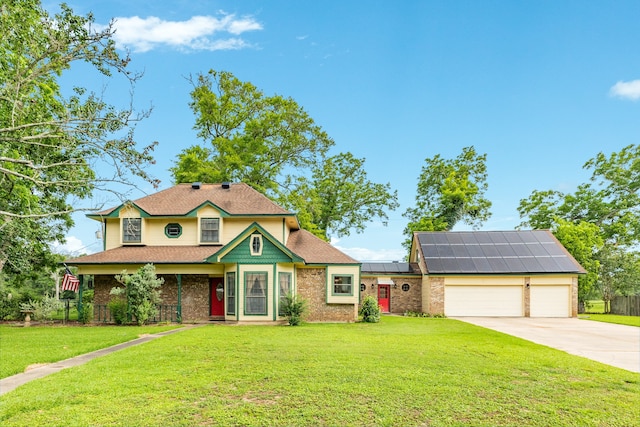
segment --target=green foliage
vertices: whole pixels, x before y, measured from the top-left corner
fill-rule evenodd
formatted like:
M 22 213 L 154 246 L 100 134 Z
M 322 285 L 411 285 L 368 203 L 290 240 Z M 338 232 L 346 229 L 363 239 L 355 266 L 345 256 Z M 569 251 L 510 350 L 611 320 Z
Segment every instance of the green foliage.
M 127 274 L 125 269 L 120 275 L 115 276 L 116 280 L 124 286 L 124 293 L 129 306 L 129 312 L 139 325 L 145 324 L 157 314 L 157 309 L 156 305 L 161 302 L 159 287 L 164 283 L 164 278 L 158 278 L 155 273 L 155 266 L 152 264 L 146 264 L 133 274 Z
M 414 231 L 447 231 L 452 229 L 457 223 L 462 222 L 477 228 L 490 217 L 491 202 L 483 196 L 487 189 L 486 154 L 479 155 L 473 146 L 463 148 L 462 153 L 454 159 L 443 159 L 439 154 L 431 158 L 426 159 L 419 178 L 415 200 L 415 206 L 408 208 L 403 216 L 409 220 L 404 232 L 406 239 L 403 244 L 408 251 L 411 246 Z
M 288 209 L 298 213 L 301 227 L 328 241 L 329 235 L 344 236 L 355 230 L 362 233 L 366 223 L 378 218 L 384 223 L 388 220 L 386 211 L 398 208 L 397 193 L 391 190 L 389 184 L 378 184 L 368 180 L 363 159 L 357 158 L 350 153 L 341 153 L 330 157 L 326 156 L 334 142 L 293 99 L 277 95 L 266 96 L 250 82 L 243 82 L 228 72 L 211 70 L 207 75 L 199 75 L 192 82 L 193 86 L 191 107 L 196 116 L 196 127 L 199 136 L 210 146 L 193 146 L 183 150 L 171 172 L 176 183 L 240 181 L 246 183 Z
M 108 309 L 114 322 L 118 325 L 124 324 L 128 322 L 128 306 L 127 302 L 124 298 L 117 296 L 111 298 L 107 304 Z
M 30 269 L 30 264 L 52 264 L 51 243 L 64 241 L 66 232 L 73 224 L 71 213 L 83 208 L 78 201 L 89 198 L 96 189 L 114 190 L 110 182 L 133 185 L 130 175 L 158 184 L 145 170 L 153 160 L 151 153 L 155 143 L 138 150 L 133 134 L 135 124 L 146 116 L 149 112 L 134 113 L 130 101 L 122 110 L 105 102 L 101 96 L 82 87 L 64 88 L 59 83 L 62 74 L 74 65 L 85 66 L 85 73 L 95 72 L 96 76 L 111 76 L 113 71 L 133 84 L 139 78 L 126 69 L 130 58 L 119 56 L 113 40 L 114 29 L 112 23 L 97 31 L 92 15 L 78 16 L 65 4 L 60 5 L 60 12 L 51 17 L 38 0 L 13 0 L 0 3 L 0 143 L 0 271 L 6 269 L 18 273 Z M 101 162 L 119 167 L 97 168 Z
M 93 304 L 91 303 L 83 303 L 81 311 L 78 314 L 78 321 L 84 324 L 86 324 L 90 323 L 93 319 Z
M 20 310 L 23 312 L 30 312 L 33 320 L 42 321 L 51 321 L 54 314 L 58 311 L 63 308 L 62 302 L 55 298 L 47 295 L 41 300 L 31 300 L 25 303 L 20 303 Z
M 377 298 L 371 295 L 368 295 L 363 299 L 359 313 L 362 317 L 362 321 L 369 323 L 376 323 L 380 321 L 381 311 L 380 307 L 378 303 Z
M 523 221 L 520 226 L 538 229 L 552 229 L 560 240 L 589 273 L 586 277 L 580 278 L 579 300 L 583 302 L 592 296 L 595 289 L 599 290 L 601 298 L 607 303 L 614 295 L 640 290 L 637 279 L 633 279 L 638 257 L 636 249 L 640 241 L 640 151 L 640 145 L 630 145 L 617 152 L 612 153 L 608 156 L 601 152 L 582 167 L 593 172 L 589 183 L 580 184 L 574 193 L 564 193 L 552 190 L 533 192 L 528 199 L 521 199 L 518 210 Z
M 307 301 L 301 298 L 297 295 L 292 293 L 288 293 L 283 299 L 282 304 L 282 313 L 287 319 L 289 325 L 294 326 L 300 325 L 307 310 Z
M 443 314 L 434 314 L 419 312 L 406 311 L 404 314 L 405 317 L 414 317 L 433 318 L 445 318 L 447 317 Z

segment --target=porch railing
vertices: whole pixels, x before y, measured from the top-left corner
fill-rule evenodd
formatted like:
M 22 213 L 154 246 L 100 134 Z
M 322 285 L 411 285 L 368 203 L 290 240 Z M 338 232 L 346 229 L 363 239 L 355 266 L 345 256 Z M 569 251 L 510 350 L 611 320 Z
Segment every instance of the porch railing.
M 171 305 L 159 304 L 156 306 L 158 314 L 149 321 L 153 323 L 164 322 L 181 323 L 181 306 L 177 305 Z M 94 322 L 103 323 L 114 323 L 112 316 L 108 309 L 107 305 L 94 304 Z

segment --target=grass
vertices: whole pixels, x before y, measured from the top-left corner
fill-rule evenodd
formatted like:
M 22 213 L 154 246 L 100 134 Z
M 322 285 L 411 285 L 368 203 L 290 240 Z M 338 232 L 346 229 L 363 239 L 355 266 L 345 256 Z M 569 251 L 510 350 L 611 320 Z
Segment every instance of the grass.
M 640 389 L 638 375 L 466 323 L 448 319 L 385 317 L 379 324 L 315 324 L 298 327 L 274 326 L 208 326 L 185 331 L 133 347 L 24 385 L 0 398 L 0 423 L 4 426 L 51 425 L 148 426 L 324 426 L 464 426 L 634 426 L 640 418 Z
M 591 300 L 587 302 L 586 312 L 589 313 L 596 313 L 603 314 L 604 312 L 604 301 L 600 300 Z
M 45 326 L 19 327 L 4 325 L 0 325 L 0 378 L 4 378 L 24 371 L 27 366 L 34 364 L 55 362 L 137 338 L 142 334 L 156 333 L 165 330 L 175 328 L 175 326 L 165 326 L 122 327 L 110 326 L 91 327 L 75 326 Z
M 580 320 L 581 319 L 597 321 L 618 324 L 640 327 L 640 316 L 630 316 L 610 314 L 583 314 L 579 315 Z

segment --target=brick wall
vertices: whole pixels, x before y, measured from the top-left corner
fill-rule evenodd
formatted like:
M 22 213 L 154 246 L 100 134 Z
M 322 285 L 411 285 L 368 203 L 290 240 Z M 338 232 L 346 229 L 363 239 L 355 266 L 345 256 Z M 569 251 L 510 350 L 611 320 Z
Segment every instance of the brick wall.
M 402 314 L 408 311 L 422 313 L 422 277 L 393 277 L 392 279 L 398 288 L 391 287 L 390 292 L 391 301 L 390 302 L 390 312 L 396 314 Z M 372 288 L 372 284 L 376 284 L 376 277 L 363 277 L 361 283 L 365 283 L 365 290 L 360 292 L 360 302 L 367 296 L 371 295 L 378 298 L 378 290 L 377 285 Z M 409 284 L 409 291 L 402 291 L 402 284 Z
M 326 285 L 327 281 L 325 268 L 299 268 L 296 273 L 297 293 L 300 297 L 306 300 L 308 309 L 305 321 L 312 322 L 353 322 L 357 320 L 357 304 L 327 304 Z
M 182 318 L 184 322 L 209 320 L 209 278 L 205 275 L 182 275 Z M 110 292 L 112 288 L 119 285 L 113 275 L 96 275 L 94 278 L 94 303 L 97 305 L 106 305 L 111 298 Z M 175 275 L 158 275 L 166 280 L 160 288 L 161 292 L 162 304 L 169 305 L 177 305 L 178 301 L 178 296 L 177 279 Z

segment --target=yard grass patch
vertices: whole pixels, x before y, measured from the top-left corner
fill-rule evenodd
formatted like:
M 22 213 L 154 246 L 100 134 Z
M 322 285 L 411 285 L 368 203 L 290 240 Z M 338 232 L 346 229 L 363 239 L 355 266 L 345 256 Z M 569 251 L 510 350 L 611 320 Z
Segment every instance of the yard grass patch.
M 178 327 L 165 325 L 161 326 L 154 325 L 139 327 L 127 327 L 105 326 L 94 327 L 78 326 L 59 326 L 53 325 L 43 326 L 20 327 L 5 325 L 0 325 L 0 378 L 4 378 L 24 371 L 29 365 L 52 363 L 138 338 L 142 334 L 156 333 Z
M 577 317 L 584 320 L 590 320 L 604 322 L 618 324 L 640 327 L 640 316 L 630 316 L 610 314 L 581 314 Z
M 428 425 L 433 426 L 617 426 L 634 425 L 640 417 L 640 389 L 638 375 L 463 322 L 449 319 L 386 317 L 378 324 L 309 324 L 298 327 L 274 326 L 211 326 L 192 329 L 120 351 L 20 387 L 0 398 L 0 425 L 188 426 L 201 425 L 236 426 L 394 426 Z

